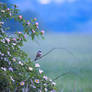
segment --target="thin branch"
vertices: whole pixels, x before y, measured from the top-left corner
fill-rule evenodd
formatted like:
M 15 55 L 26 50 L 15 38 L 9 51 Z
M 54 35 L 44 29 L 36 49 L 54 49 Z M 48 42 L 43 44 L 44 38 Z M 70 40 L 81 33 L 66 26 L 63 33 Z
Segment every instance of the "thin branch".
M 55 50 L 60 49 L 60 50 L 64 50 L 70 54 L 78 60 L 80 59 L 76 57 L 71 51 L 66 48 L 54 48 L 50 50 L 46 53 L 47 54 L 42 55 L 38 60 L 46 56 Z M 52 80 L 54 81 L 60 78 L 61 77 L 71 73 L 74 73 L 72 72 L 66 72 L 64 73 L 59 75 L 55 78 Z
M 54 48 L 50 50 L 45 54 L 43 55 L 38 59 L 40 59 L 46 56 L 50 53 L 54 51 L 56 49 Z
M 64 73 L 63 73 L 59 75 L 55 78 L 52 80 L 54 81 L 60 78 L 61 77 L 71 73 L 73 72 L 66 72 Z
M 41 59 L 42 58 L 46 56 L 55 50 L 60 49 L 60 50 L 64 50 L 70 54 L 78 60 L 79 60 L 71 51 L 66 48 L 54 48 L 50 50 L 45 54 L 43 55 L 38 59 L 36 61 Z

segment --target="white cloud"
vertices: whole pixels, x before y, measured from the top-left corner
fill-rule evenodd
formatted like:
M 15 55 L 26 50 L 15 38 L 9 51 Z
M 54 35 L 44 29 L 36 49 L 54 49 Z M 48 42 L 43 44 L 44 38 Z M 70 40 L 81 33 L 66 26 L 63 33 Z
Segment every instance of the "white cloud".
M 51 0 L 37 0 L 42 4 L 47 4 L 51 3 Z
M 38 0 L 39 3 L 44 4 L 49 4 L 53 2 L 57 4 L 65 3 L 66 2 L 71 3 L 77 1 L 75 0 Z

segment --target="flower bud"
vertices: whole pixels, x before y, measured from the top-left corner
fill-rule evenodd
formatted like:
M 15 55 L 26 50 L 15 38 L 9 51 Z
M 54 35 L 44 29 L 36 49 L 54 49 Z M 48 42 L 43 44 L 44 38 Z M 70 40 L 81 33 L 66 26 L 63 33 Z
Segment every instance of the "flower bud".
M 41 34 L 44 35 L 45 31 L 43 30 L 42 29 Z
M 37 26 L 40 24 L 37 22 L 34 24 Z
M 21 21 L 23 18 L 20 14 L 18 17 Z

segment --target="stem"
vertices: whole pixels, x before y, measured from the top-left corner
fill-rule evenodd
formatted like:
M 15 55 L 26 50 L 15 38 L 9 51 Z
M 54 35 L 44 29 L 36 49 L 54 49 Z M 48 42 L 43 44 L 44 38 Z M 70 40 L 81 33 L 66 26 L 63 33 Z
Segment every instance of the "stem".
M 61 77 L 71 73 L 73 72 L 66 72 L 64 73 L 63 73 L 59 75 L 55 78 L 52 80 L 54 81 L 60 78 Z
M 61 49 L 59 50 L 64 50 L 70 54 L 74 57 L 79 61 L 79 60 L 71 51 L 66 48 L 54 48 L 50 50 L 45 54 L 43 55 L 38 59 L 36 61 L 41 59 L 42 58 L 46 56 L 55 50 Z M 34 60 L 33 59 L 33 61 L 34 61 Z

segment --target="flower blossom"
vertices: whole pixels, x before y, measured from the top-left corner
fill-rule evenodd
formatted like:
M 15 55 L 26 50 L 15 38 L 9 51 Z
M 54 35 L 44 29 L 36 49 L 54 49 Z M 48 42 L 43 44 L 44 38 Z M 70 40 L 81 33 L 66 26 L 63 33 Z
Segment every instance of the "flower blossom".
M 35 33 L 35 30 L 32 29 L 32 33 Z
M 42 74 L 43 72 L 43 70 L 39 69 L 39 73 Z
M 6 68 L 5 67 L 1 67 L 2 70 L 6 71 Z
M 44 79 L 47 80 L 48 80 L 48 77 L 47 76 L 43 76 Z
M 15 63 L 16 59 L 15 58 L 12 59 Z
M 5 13 L 5 10 L 1 10 L 2 13 Z
M 43 30 L 42 29 L 41 34 L 44 35 L 45 31 Z
M 32 71 L 34 69 L 31 67 L 29 67 L 29 70 Z
M 51 83 L 55 86 L 57 84 L 54 82 Z
M 19 64 L 23 66 L 23 64 L 20 60 L 19 63 Z
M 11 39 L 14 41 L 16 41 L 16 38 Z
M 48 92 L 48 89 L 46 88 L 44 88 L 45 92 Z
M 5 38 L 5 39 L 7 42 L 8 44 L 10 41 L 10 39 L 9 38 Z
M 10 78 L 13 82 L 15 81 L 12 77 L 11 75 Z
M 37 63 L 36 62 L 35 67 L 39 67 L 41 66 Z
M 26 83 L 23 81 L 19 83 L 21 84 L 20 85 L 22 86 Z
M 39 79 L 35 79 L 35 83 L 39 83 Z
M 30 22 L 27 22 L 27 25 L 30 25 Z
M 23 17 L 20 15 L 18 17 L 21 21 Z
M 4 23 L 5 22 L 0 22 L 0 25 L 3 25 Z
M 9 70 L 13 72 L 13 68 L 11 67 L 9 67 Z
M 40 24 L 37 22 L 34 24 L 37 26 Z
M 17 43 L 13 43 L 11 44 L 15 46 L 16 44 Z
M 5 9 L 9 11 L 10 9 L 9 8 Z
M 18 32 L 18 34 L 22 34 L 22 32 Z
M 3 43 L 5 43 L 5 40 L 3 39 L 0 41 Z
M 11 55 L 9 51 L 8 50 L 7 53 L 10 57 Z

